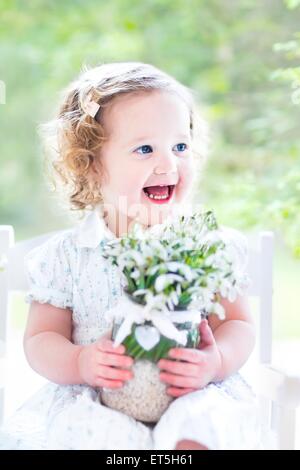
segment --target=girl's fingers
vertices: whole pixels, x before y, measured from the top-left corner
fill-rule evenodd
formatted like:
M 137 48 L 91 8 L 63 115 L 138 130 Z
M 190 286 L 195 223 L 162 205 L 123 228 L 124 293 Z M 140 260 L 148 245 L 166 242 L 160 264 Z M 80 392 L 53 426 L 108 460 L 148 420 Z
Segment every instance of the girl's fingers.
M 182 362 L 178 362 L 174 361 L 161 359 L 158 363 L 158 365 L 161 370 L 165 370 L 173 373 L 176 374 L 193 377 L 198 377 L 199 375 L 199 365 L 194 364 L 190 364 Z
M 160 373 L 160 380 L 165 383 L 176 386 L 176 387 L 189 388 L 197 388 L 197 386 L 199 381 L 200 380 L 193 377 L 179 376 L 171 374 L 165 373 Z
M 172 396 L 175 397 L 179 397 L 195 391 L 196 391 L 196 389 L 190 388 L 182 388 L 168 387 L 166 393 L 167 391 L 167 394 Z
M 126 350 L 124 345 L 119 345 L 116 349 L 113 345 L 113 341 L 110 340 L 106 338 L 103 338 L 97 343 L 97 347 L 100 351 L 113 353 L 116 354 L 124 354 L 125 350 Z
M 199 350 L 200 349 L 182 348 L 173 348 L 169 351 L 169 355 L 168 353 L 170 359 L 177 359 L 198 364 L 196 363 L 201 363 L 204 357 L 204 353 Z
M 201 338 L 200 345 L 202 348 L 206 345 L 212 345 L 215 343 L 215 339 L 212 331 L 208 323 L 208 320 L 206 319 L 202 321 L 200 325 L 200 336 Z
M 97 361 L 99 365 L 106 365 L 115 366 L 121 368 L 129 368 L 133 366 L 134 361 L 131 357 L 123 355 L 105 353 L 99 351 L 97 358 Z
M 133 373 L 130 371 L 104 366 L 100 365 L 102 366 L 98 366 L 97 373 L 100 377 L 107 379 L 112 379 L 126 381 L 124 380 L 129 380 L 133 378 Z
M 96 381 L 95 385 L 100 387 L 115 388 L 119 388 L 123 387 L 124 383 L 122 381 L 112 380 L 107 380 L 101 377 L 98 377 Z

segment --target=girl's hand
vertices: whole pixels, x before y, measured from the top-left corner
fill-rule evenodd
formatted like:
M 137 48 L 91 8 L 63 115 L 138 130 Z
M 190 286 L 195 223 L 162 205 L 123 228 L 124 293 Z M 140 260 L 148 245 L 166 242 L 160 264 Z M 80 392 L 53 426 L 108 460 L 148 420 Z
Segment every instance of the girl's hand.
M 206 319 L 200 323 L 200 344 L 199 349 L 183 348 L 172 348 L 169 352 L 169 357 L 180 360 L 180 362 L 172 360 L 161 359 L 157 364 L 159 368 L 163 371 L 160 375 L 160 379 L 167 384 L 172 385 L 167 390 L 168 395 L 178 397 L 205 387 L 217 374 L 220 369 L 222 363 L 221 354 L 217 345 L 211 329 Z
M 132 358 L 124 355 L 125 351 L 124 344 L 114 349 L 111 337 L 111 330 L 99 338 L 96 342 L 82 348 L 77 358 L 79 374 L 83 382 L 93 387 L 119 388 L 123 387 L 125 380 L 129 380 L 133 377 L 133 373 L 129 369 L 134 362 Z

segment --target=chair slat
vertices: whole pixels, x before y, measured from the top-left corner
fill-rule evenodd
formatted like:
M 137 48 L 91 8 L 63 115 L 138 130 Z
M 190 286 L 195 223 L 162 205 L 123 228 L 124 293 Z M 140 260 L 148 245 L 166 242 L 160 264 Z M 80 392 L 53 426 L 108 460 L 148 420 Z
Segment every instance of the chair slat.
M 26 291 L 28 288 L 28 281 L 25 275 L 24 257 L 29 251 L 47 241 L 51 237 L 59 233 L 65 232 L 63 229 L 58 231 L 54 231 L 26 240 L 17 243 L 10 247 L 8 251 L 8 289 L 11 291 Z

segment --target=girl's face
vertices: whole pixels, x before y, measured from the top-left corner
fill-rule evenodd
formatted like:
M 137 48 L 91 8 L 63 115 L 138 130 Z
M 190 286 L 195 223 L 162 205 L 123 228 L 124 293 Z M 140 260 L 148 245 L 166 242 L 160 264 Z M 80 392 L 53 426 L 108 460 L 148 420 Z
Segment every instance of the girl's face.
M 190 190 L 193 182 L 194 166 L 191 143 L 189 110 L 183 100 L 173 94 L 157 90 L 146 92 L 133 93 L 126 95 L 119 95 L 103 113 L 103 125 L 108 139 L 104 144 L 100 152 L 101 165 L 103 170 L 101 180 L 101 191 L 104 201 L 108 224 L 112 231 L 118 236 L 123 233 L 127 233 L 131 222 L 137 220 L 146 226 L 161 223 L 171 213 L 175 206 L 183 202 Z

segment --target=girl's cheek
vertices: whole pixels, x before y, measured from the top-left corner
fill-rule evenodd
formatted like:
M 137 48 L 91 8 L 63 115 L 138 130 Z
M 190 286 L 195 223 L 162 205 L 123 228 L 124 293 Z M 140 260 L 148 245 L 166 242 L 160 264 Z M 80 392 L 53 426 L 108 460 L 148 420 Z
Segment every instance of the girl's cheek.
M 118 177 L 116 178 L 114 186 L 115 186 L 115 191 L 121 194 L 130 198 L 137 190 L 139 186 L 139 179 L 137 176 L 136 172 L 132 171 L 133 172 L 128 172 L 128 169 L 119 168 L 121 169 L 118 172 Z
M 194 169 L 192 165 L 188 165 L 180 169 L 179 176 L 179 182 L 176 189 L 176 198 L 178 202 L 182 201 L 189 192 L 191 189 L 194 179 Z

